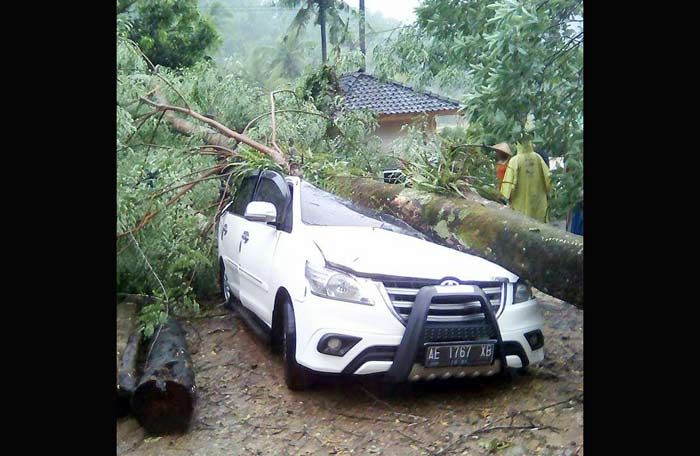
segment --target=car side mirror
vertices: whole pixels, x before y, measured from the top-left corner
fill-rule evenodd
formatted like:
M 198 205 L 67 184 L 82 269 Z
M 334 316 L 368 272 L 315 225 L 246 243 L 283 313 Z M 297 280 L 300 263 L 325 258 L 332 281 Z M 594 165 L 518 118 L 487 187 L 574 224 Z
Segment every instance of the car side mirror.
M 277 213 L 276 208 L 271 202 L 257 201 L 253 201 L 248 204 L 245 211 L 244 218 L 250 221 L 270 223 L 275 223 L 277 218 Z

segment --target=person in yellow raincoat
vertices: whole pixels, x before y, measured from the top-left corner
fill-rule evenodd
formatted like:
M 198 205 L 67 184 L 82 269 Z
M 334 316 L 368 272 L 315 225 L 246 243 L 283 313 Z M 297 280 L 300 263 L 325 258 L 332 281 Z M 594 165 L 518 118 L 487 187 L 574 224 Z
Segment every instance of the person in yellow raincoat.
M 515 210 L 544 223 L 548 222 L 548 203 L 547 196 L 551 189 L 550 170 L 543 160 L 534 150 L 531 142 L 527 141 L 522 144 L 517 144 L 517 154 L 509 160 L 501 188 L 502 195 L 509 201 L 509 205 Z

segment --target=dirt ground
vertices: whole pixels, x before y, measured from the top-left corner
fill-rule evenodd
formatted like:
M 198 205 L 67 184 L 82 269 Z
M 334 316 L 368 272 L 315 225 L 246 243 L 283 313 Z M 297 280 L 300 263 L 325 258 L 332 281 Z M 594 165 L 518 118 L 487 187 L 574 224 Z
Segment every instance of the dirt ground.
M 486 379 L 433 381 L 392 388 L 364 381 L 325 381 L 308 392 L 291 392 L 283 382 L 281 359 L 271 354 L 236 315 L 214 304 L 205 309 L 200 317 L 191 319 L 185 324 L 196 370 L 198 393 L 197 413 L 189 433 L 178 436 L 148 437 L 133 417 L 117 420 L 117 455 L 314 455 L 318 454 L 449 455 L 583 455 L 583 312 L 552 297 L 537 293 L 545 316 L 545 359 L 542 364 L 512 378 L 493 377 Z M 125 343 L 134 305 L 120 304 L 118 308 L 118 351 Z

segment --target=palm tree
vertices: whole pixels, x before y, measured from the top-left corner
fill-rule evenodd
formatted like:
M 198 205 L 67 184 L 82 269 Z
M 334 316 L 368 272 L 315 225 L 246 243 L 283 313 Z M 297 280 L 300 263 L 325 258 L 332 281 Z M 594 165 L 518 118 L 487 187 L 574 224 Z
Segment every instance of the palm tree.
M 346 28 L 344 23 L 339 14 L 340 11 L 348 11 L 350 7 L 341 0 L 279 0 L 282 6 L 295 8 L 302 5 L 300 9 L 294 18 L 290 26 L 290 30 L 296 30 L 296 37 L 300 34 L 314 15 L 316 16 L 315 24 L 319 25 L 321 29 L 322 62 L 325 64 L 327 60 L 327 51 L 326 24 L 330 23 L 331 40 L 334 41 L 334 35 L 341 33 Z

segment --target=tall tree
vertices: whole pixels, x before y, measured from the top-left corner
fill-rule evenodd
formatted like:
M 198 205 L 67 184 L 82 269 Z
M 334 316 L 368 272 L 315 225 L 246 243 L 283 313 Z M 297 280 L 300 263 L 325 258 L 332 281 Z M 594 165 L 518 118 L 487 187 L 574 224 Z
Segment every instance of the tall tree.
M 290 26 L 290 30 L 296 30 L 297 37 L 303 29 L 307 26 L 312 17 L 315 17 L 315 24 L 320 26 L 321 34 L 322 62 L 325 64 L 327 60 L 327 48 L 326 25 L 330 25 L 331 40 L 334 41 L 339 33 L 343 33 L 346 26 L 339 13 L 342 11 L 348 11 L 350 7 L 341 0 L 280 0 L 280 5 L 295 8 L 302 5 Z
M 118 17 L 130 23 L 129 38 L 133 40 L 153 63 L 173 68 L 188 67 L 203 59 L 208 51 L 213 50 L 220 42 L 220 37 L 211 20 L 199 11 L 197 0 L 119 0 L 117 4 Z

